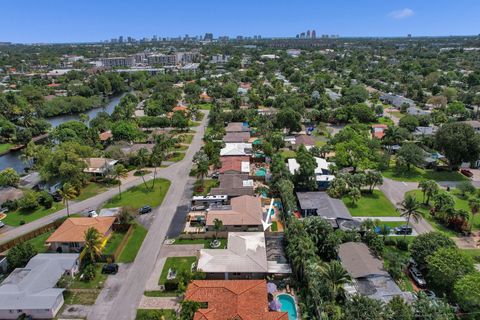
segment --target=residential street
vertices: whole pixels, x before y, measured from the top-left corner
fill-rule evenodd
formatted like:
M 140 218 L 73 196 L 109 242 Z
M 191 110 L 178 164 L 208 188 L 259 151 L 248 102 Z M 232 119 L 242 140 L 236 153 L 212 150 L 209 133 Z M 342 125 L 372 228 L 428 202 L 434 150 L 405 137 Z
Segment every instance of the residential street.
M 208 111 L 205 116 L 197 130 L 190 147 L 186 153 L 184 160 L 174 164 L 165 169 L 161 170 L 156 176 L 171 180 L 171 185 L 167 193 L 161 206 L 154 210 L 154 217 L 148 233 L 140 249 L 134 262 L 129 268 L 128 273 L 110 306 L 107 307 L 108 311 L 101 307 L 101 303 L 97 303 L 89 315 L 88 319 L 134 319 L 136 311 L 142 297 L 147 281 L 152 273 L 158 257 L 161 255 L 162 243 L 165 238 L 176 213 L 178 204 L 184 204 L 191 194 L 188 182 L 194 179 L 188 176 L 192 166 L 193 155 L 200 149 L 207 121 Z

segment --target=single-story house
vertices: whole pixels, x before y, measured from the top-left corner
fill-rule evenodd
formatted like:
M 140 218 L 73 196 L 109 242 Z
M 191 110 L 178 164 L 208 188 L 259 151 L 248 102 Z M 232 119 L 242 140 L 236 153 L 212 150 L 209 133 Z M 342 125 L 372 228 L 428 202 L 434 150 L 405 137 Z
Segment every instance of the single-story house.
M 420 127 L 416 127 L 414 133 L 413 131 L 413 135 L 418 136 L 430 136 L 435 134 L 438 128 L 439 127 L 433 126 L 418 126 Z
M 249 123 L 241 122 L 231 122 L 229 123 L 228 123 L 226 128 L 225 129 L 227 133 L 230 132 L 250 132 L 250 128 L 248 124 Z
M 380 300 L 386 303 L 395 296 L 400 296 L 406 299 L 406 301 L 412 301 L 412 293 L 407 293 L 402 291 L 391 277 L 388 272 L 384 270 L 382 261 L 374 256 L 366 244 L 358 242 L 348 242 L 340 245 L 338 253 L 341 263 L 344 268 L 350 275 L 353 280 L 353 284 L 345 287 L 347 293 L 352 295 L 357 294 L 361 294 L 373 299 Z
M 387 103 L 393 105 L 395 108 L 400 109 L 403 105 L 407 105 L 410 107 L 414 107 L 416 103 L 412 100 L 399 95 L 389 94 L 381 94 L 379 98 L 383 103 Z
M 225 147 L 220 150 L 220 156 L 224 157 L 225 156 L 250 156 L 252 153 L 252 144 L 248 143 L 225 143 Z
M 53 319 L 64 304 L 63 293 L 64 289 L 55 287 L 58 281 L 65 274 L 72 276 L 78 271 L 79 265 L 79 254 L 36 254 L 28 263 L 24 268 L 17 268 L 4 280 L 0 286 L 0 319 L 16 319 L 23 315 L 30 316 L 35 319 Z
M 199 258 L 197 266 L 197 270 L 205 272 L 207 279 L 262 279 L 267 275 L 287 275 L 291 273 L 291 269 L 288 263 L 280 265 L 277 261 L 271 266 L 267 259 L 265 234 L 262 232 L 230 232 L 228 235 L 228 243 L 226 249 L 201 249 L 199 253 Z
M 221 164 L 221 168 L 217 171 L 222 174 L 250 174 L 250 157 L 246 156 L 231 156 L 229 157 L 220 157 Z
M 265 280 L 194 280 L 188 286 L 185 295 L 185 300 L 190 301 L 195 301 L 200 303 L 205 307 L 201 307 L 194 313 L 194 319 L 216 320 L 235 319 L 276 320 L 289 320 L 288 312 L 269 311 L 269 308 L 267 284 Z
M 1 187 L 0 190 L 0 206 L 4 203 L 8 201 L 11 201 L 18 200 L 23 197 L 23 191 L 20 189 L 13 187 Z
M 223 137 L 223 141 L 226 143 L 245 143 L 249 141 L 250 137 L 250 132 L 227 132 L 225 136 Z
M 101 142 L 105 142 L 109 140 L 113 137 L 113 135 L 111 131 L 112 130 L 108 130 L 108 131 L 103 132 L 99 134 L 99 138 Z
M 382 139 L 383 138 L 388 127 L 387 125 L 383 124 L 376 124 L 372 125 L 372 138 Z
M 199 96 L 200 100 L 203 102 L 211 102 L 212 100 L 212 99 L 206 92 L 202 92 Z
M 316 145 L 316 140 L 311 136 L 302 134 L 300 135 L 295 136 L 295 140 L 293 144 L 292 142 L 292 147 L 295 149 L 299 148 L 301 144 L 302 145 L 303 144 L 306 148 L 308 150 L 314 146 Z
M 261 199 L 257 197 L 246 195 L 238 197 L 232 198 L 230 202 L 230 205 L 210 206 L 210 210 L 207 212 L 206 221 L 207 231 L 213 231 L 214 223 L 215 219 L 222 221 L 223 225 L 222 231 L 261 231 L 262 227 L 263 213 L 261 203 Z
M 406 112 L 408 113 L 406 114 L 417 116 L 426 115 L 430 115 L 431 113 L 431 111 L 429 110 L 424 110 L 417 107 L 412 106 L 412 107 L 407 108 Z
M 136 144 L 128 145 L 122 148 L 121 149 L 122 152 L 127 155 L 132 155 L 136 154 L 142 149 L 146 149 L 148 153 L 151 153 L 156 144 L 153 143 L 140 143 Z
M 105 158 L 86 158 L 84 160 L 86 164 L 86 169 L 85 167 L 84 172 L 89 173 L 96 175 L 104 175 L 113 170 L 114 165 L 118 162 L 117 160 Z
M 315 169 L 315 173 L 317 184 L 320 189 L 327 189 L 331 181 L 335 179 L 335 176 L 330 174 L 330 170 L 329 167 L 331 163 L 322 158 L 316 157 L 315 158 L 317 165 Z M 300 166 L 295 158 L 288 158 L 288 166 L 289 170 L 292 175 L 298 170 L 299 170 Z
M 351 229 L 359 226 L 360 223 L 353 219 L 348 209 L 345 205 L 342 200 L 330 197 L 326 192 L 317 191 L 319 192 L 296 192 L 301 215 L 304 217 L 313 216 L 318 216 L 328 221 L 334 228 Z M 346 222 L 349 224 L 344 224 Z
M 480 130 L 480 121 L 474 120 L 470 120 L 468 121 L 464 121 L 462 122 L 469 125 L 477 132 L 479 132 Z
M 249 179 L 248 174 L 221 174 L 219 177 L 219 187 L 213 188 L 210 190 L 211 195 L 226 195 L 230 198 L 238 196 L 247 195 L 254 195 L 254 187 L 253 180 Z
M 101 235 L 104 242 L 110 235 L 112 231 L 113 224 L 117 218 L 108 216 L 106 217 L 97 217 L 93 218 L 89 217 L 78 217 L 66 219 L 53 233 L 45 242 L 50 245 L 51 249 L 59 253 L 66 252 L 80 252 L 85 243 L 85 233 L 89 228 L 94 227 Z

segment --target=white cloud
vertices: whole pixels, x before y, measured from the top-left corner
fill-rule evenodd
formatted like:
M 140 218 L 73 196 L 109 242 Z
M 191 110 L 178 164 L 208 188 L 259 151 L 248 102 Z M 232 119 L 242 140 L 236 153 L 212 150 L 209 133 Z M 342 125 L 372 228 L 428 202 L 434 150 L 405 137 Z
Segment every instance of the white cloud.
M 404 8 L 404 9 L 393 11 L 387 15 L 394 19 L 404 19 L 412 16 L 415 14 L 413 10 L 409 8 Z

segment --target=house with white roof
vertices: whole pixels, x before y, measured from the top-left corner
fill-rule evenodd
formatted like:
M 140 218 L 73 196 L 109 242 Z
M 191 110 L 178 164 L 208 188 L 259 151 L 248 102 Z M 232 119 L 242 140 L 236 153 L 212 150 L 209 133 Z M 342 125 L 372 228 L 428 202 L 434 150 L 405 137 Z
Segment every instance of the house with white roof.
M 207 279 L 262 279 L 267 275 L 275 274 L 278 275 L 287 275 L 291 273 L 291 269 L 288 263 L 272 257 L 267 251 L 270 246 L 267 246 L 264 232 L 230 232 L 228 235 L 228 243 L 226 249 L 200 249 L 197 270 L 206 273 Z
M 333 163 L 327 162 L 324 158 L 315 157 L 317 165 L 315 172 L 316 179 L 319 189 L 327 189 L 331 181 L 335 179 L 335 176 L 330 174 L 329 166 Z M 288 158 L 288 166 L 289 170 L 292 175 L 301 167 L 295 158 Z
M 224 149 L 223 147 L 220 151 L 220 156 L 248 156 L 252 154 L 252 144 L 250 143 L 226 143 Z
M 0 284 L 0 319 L 16 319 L 24 314 L 30 316 L 35 319 L 53 319 L 64 303 L 63 292 L 64 288 L 56 288 L 56 285 L 60 278 L 65 274 L 73 276 L 78 270 L 79 264 L 79 254 L 36 254 L 28 263 L 24 268 L 17 268 Z

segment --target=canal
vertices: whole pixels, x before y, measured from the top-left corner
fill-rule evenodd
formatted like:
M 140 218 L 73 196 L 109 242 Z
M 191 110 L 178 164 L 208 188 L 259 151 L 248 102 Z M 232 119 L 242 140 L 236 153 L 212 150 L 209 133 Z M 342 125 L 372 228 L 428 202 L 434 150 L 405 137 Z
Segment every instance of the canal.
M 6 168 L 10 167 L 14 169 L 19 173 L 23 173 L 25 165 L 20 159 L 21 149 L 16 151 L 10 152 L 0 157 L 0 171 Z M 107 112 L 108 114 L 112 114 L 116 105 L 118 105 L 122 96 L 112 97 L 107 105 L 103 107 L 95 108 L 83 113 L 87 115 L 90 120 L 96 117 L 98 113 L 103 112 Z M 56 127 L 63 123 L 74 120 L 79 120 L 81 114 L 71 114 L 69 115 L 64 115 L 47 118 L 46 117 L 46 121 L 50 123 L 52 127 Z

